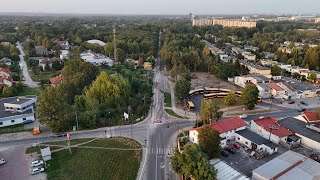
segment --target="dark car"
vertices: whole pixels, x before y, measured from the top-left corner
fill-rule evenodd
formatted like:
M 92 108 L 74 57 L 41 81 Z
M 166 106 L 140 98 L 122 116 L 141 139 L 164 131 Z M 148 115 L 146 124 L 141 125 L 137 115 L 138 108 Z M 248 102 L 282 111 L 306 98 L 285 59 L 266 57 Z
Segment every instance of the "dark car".
M 303 112 L 307 109 L 305 108 L 299 107 L 298 110 L 299 112 Z
M 287 103 L 289 104 L 294 104 L 295 102 L 296 101 L 292 101 L 292 100 Z
M 308 105 L 306 102 L 302 101 L 300 101 L 300 103 L 306 106 Z
M 225 157 L 229 157 L 229 155 L 230 155 L 227 151 L 223 150 L 221 151 L 221 155 Z
M 236 153 L 236 150 L 235 149 L 231 147 L 227 147 L 226 150 L 231 153 L 234 154 Z
M 54 135 L 56 136 L 54 137 L 64 137 L 68 135 L 65 133 L 59 133 Z

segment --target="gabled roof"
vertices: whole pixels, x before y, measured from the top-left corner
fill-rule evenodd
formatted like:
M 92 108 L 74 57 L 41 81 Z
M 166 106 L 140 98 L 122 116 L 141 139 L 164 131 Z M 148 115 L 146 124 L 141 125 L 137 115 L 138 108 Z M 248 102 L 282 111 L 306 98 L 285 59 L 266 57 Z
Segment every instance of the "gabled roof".
M 283 126 L 282 126 L 277 123 L 279 121 L 271 117 L 263 117 L 265 118 L 260 118 L 252 121 L 254 122 L 259 126 L 266 130 L 266 131 L 270 132 L 275 135 L 279 137 L 283 137 L 295 134 L 288 129 Z
M 63 79 L 61 76 L 55 76 L 57 77 L 50 78 L 50 80 L 51 84 L 52 84 L 56 85 L 60 83 Z
M 316 122 L 320 121 L 320 117 L 319 113 L 315 112 L 313 112 L 306 110 L 302 115 L 303 118 L 309 122 Z
M 243 127 L 247 125 L 246 122 L 239 117 L 234 117 L 232 118 L 226 119 L 218 121 L 214 123 L 207 125 L 210 127 L 214 129 L 220 133 L 223 133 Z M 190 130 L 195 130 L 199 131 L 202 127 L 197 127 L 199 128 L 194 128 Z
M 281 83 L 291 91 L 294 92 L 298 91 L 292 87 L 289 83 L 285 82 Z
M 275 83 L 268 83 L 267 85 L 271 88 L 277 91 L 284 91 L 284 89 Z
M 0 68 L 0 72 L 4 72 L 8 74 L 10 74 L 10 72 L 9 68 Z

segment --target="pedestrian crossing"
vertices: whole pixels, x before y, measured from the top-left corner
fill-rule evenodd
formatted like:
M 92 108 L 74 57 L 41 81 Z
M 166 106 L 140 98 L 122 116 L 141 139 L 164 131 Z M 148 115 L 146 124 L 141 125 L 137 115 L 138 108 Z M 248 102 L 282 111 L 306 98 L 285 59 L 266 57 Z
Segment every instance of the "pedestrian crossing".
M 173 148 L 150 148 L 148 151 L 149 154 L 162 154 L 169 155 L 173 154 L 174 150 Z

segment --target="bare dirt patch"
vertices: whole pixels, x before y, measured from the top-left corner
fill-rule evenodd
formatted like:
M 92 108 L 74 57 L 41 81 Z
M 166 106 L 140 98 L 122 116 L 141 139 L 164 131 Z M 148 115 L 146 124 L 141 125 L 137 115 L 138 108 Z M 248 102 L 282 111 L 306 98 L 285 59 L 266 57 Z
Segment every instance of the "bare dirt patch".
M 195 73 L 191 73 L 192 80 L 191 81 L 191 89 L 193 89 L 198 86 L 213 87 L 228 89 L 230 89 L 234 91 L 236 90 L 240 90 L 242 88 L 237 86 L 236 85 L 229 82 L 224 81 L 218 78 L 214 75 L 209 74 L 204 72 L 193 72 Z

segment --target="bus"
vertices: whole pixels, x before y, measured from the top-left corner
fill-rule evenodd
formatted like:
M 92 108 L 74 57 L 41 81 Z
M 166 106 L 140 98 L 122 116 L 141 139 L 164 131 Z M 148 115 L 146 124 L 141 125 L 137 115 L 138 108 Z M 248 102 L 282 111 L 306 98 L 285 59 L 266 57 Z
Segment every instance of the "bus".
M 187 106 L 187 107 L 190 111 L 194 111 L 195 107 L 192 101 L 188 101 Z
M 227 96 L 229 94 L 227 93 L 210 93 L 212 94 L 207 94 L 203 95 L 203 98 L 206 99 L 219 98 L 223 98 Z
M 189 97 L 194 96 L 192 95 L 203 94 L 205 93 L 205 90 L 203 89 L 196 89 L 189 91 Z

